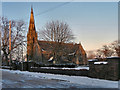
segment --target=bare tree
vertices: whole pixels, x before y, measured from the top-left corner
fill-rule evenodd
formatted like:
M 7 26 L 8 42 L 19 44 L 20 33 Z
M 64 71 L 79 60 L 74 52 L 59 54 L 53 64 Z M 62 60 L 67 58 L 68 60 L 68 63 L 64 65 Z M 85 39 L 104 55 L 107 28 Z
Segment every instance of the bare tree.
M 39 33 L 41 34 L 40 37 L 41 35 L 43 40 L 44 39 L 46 41 L 51 41 L 55 42 L 55 44 L 52 49 L 53 49 L 52 52 L 53 50 L 54 59 L 57 61 L 59 61 L 61 55 L 62 57 L 63 52 L 66 52 L 64 50 L 64 46 L 61 44 L 66 43 L 68 43 L 75 38 L 74 37 L 74 36 L 68 24 L 63 22 L 61 22 L 57 20 L 58 21 L 52 21 L 47 23 L 43 29 L 42 32 Z
M 106 45 L 104 45 L 101 51 L 103 52 L 103 56 L 106 57 L 110 57 L 113 53 L 112 49 L 110 49 L 110 47 Z
M 114 40 L 113 44 L 112 42 L 110 46 L 116 55 L 120 57 L 120 46 L 117 39 L 115 42 Z
M 2 17 L 1 20 L 2 34 L 1 39 L 2 37 L 2 53 L 3 51 L 2 57 L 6 62 L 8 66 L 8 62 L 10 53 L 12 53 L 13 57 L 15 54 L 16 48 L 23 44 L 25 42 L 27 41 L 24 41 L 25 35 L 23 32 L 25 31 L 25 25 L 24 21 L 20 20 L 21 21 L 11 21 L 11 31 L 12 29 L 11 36 L 11 45 L 12 43 L 11 48 L 11 52 L 9 49 L 9 20 L 6 18 Z
M 120 45 L 119 45 L 115 48 L 117 56 L 120 57 Z
M 94 59 L 95 57 L 95 51 L 91 51 L 93 50 L 87 52 L 87 58 L 90 59 Z
M 103 45 L 102 48 L 98 49 L 96 55 L 97 58 L 104 58 L 113 56 L 117 56 L 120 57 L 120 46 L 118 42 L 118 40 L 117 40 L 113 42 L 112 43 L 107 45 Z
M 69 42 L 74 39 L 74 36 L 70 28 L 69 29 L 69 25 L 66 23 L 58 21 L 52 21 L 48 23 L 47 23 L 45 27 L 45 29 L 44 27 L 42 33 L 41 31 L 41 35 L 42 35 L 44 40 L 48 41 L 61 42 L 65 43 Z
M 101 58 L 102 57 L 102 53 L 101 49 L 97 49 L 96 54 L 96 58 Z
M 108 45 L 103 45 L 102 48 L 98 49 L 97 52 L 96 57 L 99 58 L 104 58 L 112 56 L 113 52 L 114 53 L 110 46 Z

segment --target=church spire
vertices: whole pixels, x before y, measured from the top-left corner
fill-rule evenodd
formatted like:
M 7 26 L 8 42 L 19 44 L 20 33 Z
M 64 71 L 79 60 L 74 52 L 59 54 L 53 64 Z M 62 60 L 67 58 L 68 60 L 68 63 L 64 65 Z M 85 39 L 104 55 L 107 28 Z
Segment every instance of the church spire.
M 30 17 L 29 28 L 27 36 L 27 52 L 28 58 L 27 56 L 28 60 L 33 60 L 34 58 L 34 53 L 33 53 L 36 49 L 34 47 L 37 43 L 37 33 L 35 27 L 35 23 L 34 18 L 33 9 L 31 5 L 31 13 Z
M 35 30 L 35 26 L 34 19 L 33 9 L 31 5 L 31 11 L 30 20 L 29 27 L 29 31 L 34 30 Z
M 33 8 L 31 4 L 31 13 L 33 13 Z

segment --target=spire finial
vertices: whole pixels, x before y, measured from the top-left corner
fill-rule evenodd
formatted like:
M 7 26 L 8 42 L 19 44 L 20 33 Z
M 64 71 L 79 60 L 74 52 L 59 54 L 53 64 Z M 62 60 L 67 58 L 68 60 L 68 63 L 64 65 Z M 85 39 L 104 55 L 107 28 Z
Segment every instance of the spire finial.
M 33 13 L 33 6 L 31 4 L 31 13 Z
M 29 28 L 33 28 L 31 29 L 36 30 L 34 29 L 35 27 L 34 21 L 33 8 L 31 4 L 31 6 L 31 10 L 30 21 Z

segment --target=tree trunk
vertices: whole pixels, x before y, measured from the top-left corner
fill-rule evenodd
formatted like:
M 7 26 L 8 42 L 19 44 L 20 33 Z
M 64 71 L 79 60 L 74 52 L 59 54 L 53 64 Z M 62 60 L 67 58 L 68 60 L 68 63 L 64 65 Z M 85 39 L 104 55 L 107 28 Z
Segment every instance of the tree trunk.
M 5 55 L 5 62 L 8 67 L 9 64 L 8 59 L 8 55 L 7 54 L 3 54 Z

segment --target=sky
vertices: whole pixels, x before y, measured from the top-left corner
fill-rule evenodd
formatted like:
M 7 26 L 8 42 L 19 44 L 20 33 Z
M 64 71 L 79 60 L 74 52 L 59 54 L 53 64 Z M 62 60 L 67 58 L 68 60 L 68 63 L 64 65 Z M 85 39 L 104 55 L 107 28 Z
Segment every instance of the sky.
M 65 22 L 69 25 L 72 31 L 76 38 L 75 38 L 74 42 L 78 43 L 80 42 L 86 51 L 93 50 L 95 50 L 102 47 L 102 45 L 108 44 L 118 39 L 118 3 L 116 2 L 3 2 L 2 5 L 2 16 L 6 17 L 10 20 L 23 20 L 26 22 L 27 28 L 28 30 L 28 28 L 30 17 L 31 4 L 33 6 L 34 16 L 36 28 L 37 31 L 41 30 L 45 25 L 48 22 L 52 20 L 57 20 Z

